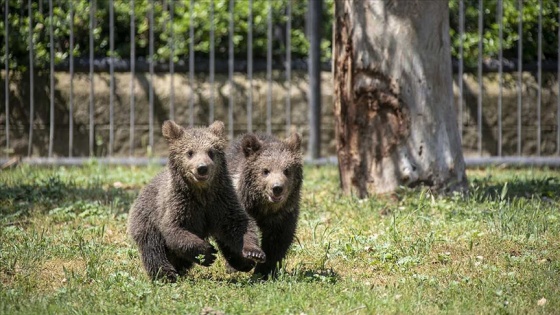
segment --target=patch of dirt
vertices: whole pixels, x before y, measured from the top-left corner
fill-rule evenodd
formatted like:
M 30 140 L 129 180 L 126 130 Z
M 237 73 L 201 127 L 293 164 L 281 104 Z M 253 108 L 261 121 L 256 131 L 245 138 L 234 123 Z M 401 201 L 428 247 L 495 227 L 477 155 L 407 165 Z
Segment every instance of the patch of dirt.
M 40 268 L 37 277 L 40 290 L 50 291 L 55 290 L 63 286 L 67 281 L 65 270 L 68 273 L 82 273 L 86 268 L 86 263 L 81 259 L 67 260 L 59 258 L 55 258 L 44 262 Z

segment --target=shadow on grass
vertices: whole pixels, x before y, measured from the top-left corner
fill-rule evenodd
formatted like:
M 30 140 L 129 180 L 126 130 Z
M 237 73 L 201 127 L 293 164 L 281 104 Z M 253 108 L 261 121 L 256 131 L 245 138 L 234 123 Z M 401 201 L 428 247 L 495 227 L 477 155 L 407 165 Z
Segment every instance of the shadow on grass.
M 291 273 L 289 276 L 300 282 L 319 282 L 323 283 L 336 284 L 340 279 L 340 275 L 331 268 L 327 269 L 309 269 L 297 270 Z
M 139 190 L 118 188 L 112 187 L 100 182 L 89 183 L 86 187 L 82 187 L 70 182 L 65 182 L 56 176 L 52 176 L 45 179 L 41 179 L 32 184 L 26 183 L 11 185 L 0 183 L 0 221 L 9 221 L 5 224 L 10 224 L 10 221 L 21 221 L 22 217 L 28 216 L 33 212 L 47 213 L 55 208 L 66 207 L 72 209 L 73 205 L 79 204 L 82 205 L 92 205 L 111 208 L 113 214 L 118 214 L 127 212 Z M 81 207 L 77 206 L 75 210 L 79 212 Z
M 504 181 L 498 182 L 486 179 L 472 181 L 470 187 L 471 195 L 478 198 L 490 200 L 502 199 L 507 200 L 522 198 L 532 199 L 530 198 L 546 199 L 560 201 L 560 178 L 552 177 L 545 177 L 547 178 L 529 179 L 517 179 L 510 181 Z
M 235 285 L 248 286 L 260 283 L 275 282 L 300 282 L 309 283 L 318 282 L 322 283 L 335 284 L 340 280 L 340 276 L 332 269 L 303 269 L 295 270 L 291 272 L 284 271 L 279 273 L 278 277 L 272 279 L 264 280 L 254 277 L 247 278 L 235 276 L 244 274 L 240 272 L 232 273 L 233 276 L 227 277 L 218 276 L 209 274 L 197 275 L 196 279 L 189 275 L 188 273 L 180 278 L 179 282 L 195 282 L 200 279 L 221 282 Z

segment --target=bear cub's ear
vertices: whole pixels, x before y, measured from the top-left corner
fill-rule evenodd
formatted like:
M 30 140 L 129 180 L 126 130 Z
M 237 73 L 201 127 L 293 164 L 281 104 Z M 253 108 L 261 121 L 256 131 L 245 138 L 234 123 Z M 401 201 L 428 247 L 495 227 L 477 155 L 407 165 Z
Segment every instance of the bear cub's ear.
M 171 120 L 167 120 L 163 123 L 162 128 L 162 133 L 164 137 L 168 142 L 179 139 L 183 134 L 184 132 L 184 128 L 175 123 L 175 122 Z
M 255 154 L 261 149 L 262 145 L 258 138 L 253 134 L 246 134 L 242 139 L 241 144 L 243 152 L 246 158 L 247 157 L 248 157 L 254 154 Z
M 225 133 L 225 126 L 223 122 L 218 120 L 216 120 L 208 127 L 210 131 L 220 138 L 225 138 L 226 134 Z
M 291 151 L 295 152 L 299 152 L 301 147 L 301 137 L 299 133 L 295 132 L 289 136 L 289 137 L 284 140 L 284 142 L 288 147 Z

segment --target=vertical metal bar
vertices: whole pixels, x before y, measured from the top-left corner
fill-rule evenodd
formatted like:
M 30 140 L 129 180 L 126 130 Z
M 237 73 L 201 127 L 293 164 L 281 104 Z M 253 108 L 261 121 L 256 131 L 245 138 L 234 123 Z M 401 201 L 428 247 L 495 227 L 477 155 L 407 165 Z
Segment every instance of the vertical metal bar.
M 249 5 L 248 28 L 248 47 L 247 51 L 248 67 L 248 76 L 249 84 L 247 106 L 247 131 L 252 133 L 252 115 L 253 93 L 253 0 L 249 0 Z
M 558 71 L 557 79 L 558 81 L 557 114 L 557 127 L 556 125 L 557 131 L 556 154 L 560 156 L 560 2 L 559 0 L 558 6 L 559 10 L 558 15 L 559 26 L 558 27 L 558 45 L 557 49 L 558 55 L 557 59 Z
M 48 157 L 52 157 L 53 152 L 54 138 L 54 42 L 53 19 L 53 7 L 52 0 L 49 0 L 48 4 L 49 6 L 49 27 L 50 61 L 50 71 L 49 75 L 50 79 L 49 92 L 50 111 L 49 134 L 49 138 Z
M 129 130 L 130 142 L 129 144 L 130 148 L 129 156 L 133 156 L 135 144 L 134 145 L 135 127 L 135 57 L 136 59 L 135 52 L 135 1 L 137 0 L 130 0 L 131 13 L 130 14 L 130 69 L 131 73 L 130 86 L 130 132 Z
M 114 74 L 114 15 L 114 0 L 109 0 L 109 18 L 110 52 L 110 97 L 109 104 L 110 108 L 109 115 L 110 124 L 109 131 L 109 142 L 108 155 L 113 156 L 114 135 L 114 93 L 115 89 Z
M 308 0 L 309 16 L 309 27 L 308 31 L 310 35 L 309 70 L 309 120 L 310 124 L 309 141 L 309 152 L 311 159 L 316 159 L 320 157 L 320 153 L 321 105 L 321 80 L 320 57 L 321 24 L 322 6 L 322 0 Z
M 537 108 L 537 155 L 540 156 L 541 154 L 541 116 L 542 94 L 542 0 L 539 0 L 538 30 L 538 73 Z
M 484 13 L 483 0 L 479 0 L 479 6 L 478 29 L 479 36 L 478 49 L 478 77 L 479 89 L 477 99 L 477 122 L 478 144 L 478 152 L 479 156 L 482 156 L 482 96 L 483 90 L 482 71 L 483 35 L 483 15 Z
M 267 5 L 268 5 L 267 28 L 267 81 L 268 85 L 267 94 L 267 108 L 266 129 L 268 134 L 272 133 L 271 127 L 272 111 L 272 7 L 271 0 L 268 0 Z
M 169 1 L 170 31 L 169 43 L 170 49 L 170 58 L 169 62 L 170 74 L 170 102 L 169 106 L 170 110 L 170 119 L 173 120 L 175 119 L 175 108 L 174 104 L 175 96 L 174 72 L 175 74 L 174 66 L 175 44 L 174 45 L 175 40 L 174 27 L 174 0 Z
M 30 120 L 29 131 L 28 156 L 31 156 L 33 147 L 33 138 L 34 106 L 34 58 L 33 27 L 33 19 L 32 0 L 28 0 L 29 27 L 29 60 L 30 82 L 30 113 L 29 122 Z
M 73 57 L 74 49 L 74 6 L 73 1 L 70 1 L 70 40 L 69 38 L 70 46 L 69 60 L 70 80 L 69 110 L 69 157 L 73 157 L 73 141 L 74 135 L 73 131 L 74 127 L 74 117 L 73 119 L 74 111 L 74 85 L 73 81 L 74 77 L 74 55 Z
M 211 0 L 210 5 L 210 58 L 209 73 L 210 86 L 209 119 L 210 125 L 214 120 L 214 115 L 215 85 L 214 80 L 215 82 L 215 55 L 214 30 L 215 26 L 214 15 L 214 0 Z
M 149 87 L 149 144 L 150 150 L 153 150 L 153 146 L 154 126 L 153 127 L 154 119 L 154 103 L 153 105 L 154 97 L 153 85 L 154 73 L 154 26 L 155 28 L 154 19 L 154 0 L 150 0 L 149 15 L 149 70 L 150 74 Z
M 517 77 L 517 83 L 516 87 L 517 93 L 517 155 L 521 157 L 522 143 L 521 131 L 522 127 L 522 76 L 523 64 L 522 60 L 523 54 L 523 0 L 518 0 L 519 19 L 518 24 L 518 55 L 517 66 L 518 70 Z
M 460 0 L 459 3 L 459 53 L 458 76 L 459 99 L 458 106 L 458 122 L 459 132 L 461 140 L 463 136 L 463 92 L 464 92 L 463 88 L 464 54 L 464 23 L 465 25 L 464 16 L 464 0 Z
M 94 28 L 96 27 L 95 16 L 96 4 L 96 0 L 92 0 L 91 3 L 90 14 L 89 37 L 89 71 L 90 85 L 89 108 L 89 150 L 90 156 L 94 156 L 94 45 Z
M 190 0 L 189 13 L 189 74 L 189 84 L 190 88 L 189 105 L 189 125 L 192 127 L 194 124 L 194 95 L 195 91 L 194 72 L 195 63 L 194 62 L 194 23 L 193 21 L 194 1 Z
M 6 142 L 6 157 L 9 157 L 10 148 L 9 121 L 10 108 L 9 105 L 9 80 L 10 76 L 9 69 L 9 42 L 8 38 L 9 32 L 9 22 L 8 18 L 9 14 L 9 10 L 8 1 L 5 1 L 5 7 L 4 14 L 5 36 L 4 34 L 5 42 L 5 110 L 6 122 L 5 126 Z
M 286 98 L 286 135 L 288 135 L 290 131 L 291 125 L 291 66 L 291 46 L 292 12 L 292 0 L 287 0 L 287 14 L 286 37 L 286 73 L 286 83 L 287 87 Z
M 499 84 L 498 107 L 498 151 L 498 156 L 502 156 L 502 108 L 503 86 L 503 32 L 503 5 L 502 0 L 498 0 L 498 15 L 499 37 L 498 41 L 499 47 L 499 69 L 498 78 Z
M 230 0 L 229 3 L 229 31 L 228 64 L 229 74 L 228 72 L 229 80 L 230 90 L 228 112 L 228 116 L 229 136 L 232 140 L 234 135 L 233 120 L 233 97 L 235 92 L 235 88 L 233 79 L 234 61 L 234 49 L 233 45 L 234 27 L 234 0 Z

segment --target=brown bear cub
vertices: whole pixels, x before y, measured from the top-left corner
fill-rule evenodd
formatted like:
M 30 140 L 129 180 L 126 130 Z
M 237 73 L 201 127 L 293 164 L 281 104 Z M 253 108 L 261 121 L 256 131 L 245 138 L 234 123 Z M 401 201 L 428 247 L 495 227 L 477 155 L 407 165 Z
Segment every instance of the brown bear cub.
M 294 239 L 299 213 L 300 194 L 303 178 L 301 146 L 301 138 L 299 134 L 295 133 L 283 141 L 270 135 L 260 134 L 247 134 L 235 140 L 230 147 L 227 156 L 229 168 L 240 200 L 245 209 L 256 222 L 261 232 L 261 247 L 266 255 L 266 262 L 258 262 L 254 271 L 255 275 L 266 279 L 270 276 L 275 277 L 286 254 Z M 251 261 L 246 260 L 246 264 L 251 264 Z
M 174 282 L 178 275 L 184 275 L 194 263 L 209 267 L 215 260 L 217 251 L 208 241 L 208 237 L 213 237 L 229 265 L 240 271 L 250 271 L 252 267 L 247 265 L 247 261 L 264 262 L 266 255 L 258 246 L 257 227 L 240 205 L 227 170 L 227 164 L 224 150 L 227 143 L 224 124 L 218 120 L 206 128 L 184 128 L 171 121 L 165 121 L 162 127 L 163 135 L 169 145 L 169 157 L 167 167 L 143 188 L 129 212 L 128 233 L 138 246 L 144 268 L 152 280 L 162 279 Z

